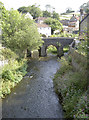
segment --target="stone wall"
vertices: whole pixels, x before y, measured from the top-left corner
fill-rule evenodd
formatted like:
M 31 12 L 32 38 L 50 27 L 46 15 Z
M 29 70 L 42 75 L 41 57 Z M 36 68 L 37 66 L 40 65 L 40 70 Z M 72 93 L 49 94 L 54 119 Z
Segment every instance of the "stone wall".
M 75 48 L 72 47 L 72 45 L 70 45 L 70 51 L 69 49 L 70 53 L 70 54 L 72 58 L 72 65 L 76 71 L 82 71 L 87 69 L 87 57 L 86 57 L 79 53 L 78 52 Z
M 80 35 L 83 35 L 83 33 L 87 33 L 89 30 L 89 13 L 79 24 L 80 29 L 79 27 L 80 31 Z

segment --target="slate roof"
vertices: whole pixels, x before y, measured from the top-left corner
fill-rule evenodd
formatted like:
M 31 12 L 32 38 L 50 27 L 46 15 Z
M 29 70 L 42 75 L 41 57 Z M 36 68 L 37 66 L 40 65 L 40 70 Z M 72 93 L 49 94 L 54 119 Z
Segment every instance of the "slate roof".
M 77 18 L 73 13 L 73 15 L 70 20 L 70 22 L 78 22 L 76 21 L 80 19 L 78 17 Z

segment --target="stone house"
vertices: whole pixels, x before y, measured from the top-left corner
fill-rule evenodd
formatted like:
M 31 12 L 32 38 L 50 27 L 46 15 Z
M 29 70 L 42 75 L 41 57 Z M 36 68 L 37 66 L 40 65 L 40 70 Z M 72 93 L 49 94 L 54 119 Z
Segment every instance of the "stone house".
M 80 16 L 81 20 L 80 18 L 79 28 L 79 31 L 80 39 L 82 39 L 84 35 L 85 34 L 89 34 L 89 12 L 86 16 L 85 14 L 82 18 L 81 13 Z M 84 16 L 85 16 L 85 17 L 84 18 Z

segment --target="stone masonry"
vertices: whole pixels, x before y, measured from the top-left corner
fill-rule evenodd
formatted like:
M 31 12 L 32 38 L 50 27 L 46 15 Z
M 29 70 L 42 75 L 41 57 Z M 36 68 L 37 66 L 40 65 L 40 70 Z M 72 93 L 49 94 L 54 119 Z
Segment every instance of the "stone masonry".
M 54 38 L 44 38 L 42 39 L 44 42 L 42 47 L 40 47 L 39 52 L 39 56 L 43 57 L 47 56 L 47 55 L 46 51 L 48 46 L 51 45 L 55 46 L 57 49 L 57 56 L 61 57 L 63 54 L 63 47 L 67 45 L 69 45 L 73 42 L 74 38 L 58 37 Z

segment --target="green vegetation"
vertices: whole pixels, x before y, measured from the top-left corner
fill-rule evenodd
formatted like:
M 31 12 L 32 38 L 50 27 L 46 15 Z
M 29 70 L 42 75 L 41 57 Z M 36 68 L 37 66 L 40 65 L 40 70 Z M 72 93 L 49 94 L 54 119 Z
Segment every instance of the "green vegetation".
M 57 48 L 55 46 L 51 45 L 47 48 L 47 52 L 50 53 L 57 54 Z M 66 46 L 64 47 L 63 48 L 64 53 L 69 51 L 69 46 Z
M 40 6 L 37 6 L 36 4 L 31 6 L 25 7 L 25 6 L 18 8 L 18 11 L 26 14 L 28 12 L 32 15 L 33 19 L 37 18 L 38 17 L 48 17 L 53 18 L 59 20 L 59 14 L 54 11 L 52 13 L 48 11 L 47 10 L 43 11 L 38 7 Z M 49 5 L 49 7 L 50 7 L 50 6 Z
M 72 8 L 66 8 L 66 12 L 60 14 L 63 15 L 67 15 L 67 14 L 75 12 L 76 11 L 72 10 Z
M 55 75 L 54 80 L 53 78 L 55 90 L 56 92 L 59 96 L 60 100 L 62 103 L 63 109 L 65 114 L 65 118 L 72 118 L 76 119 L 81 118 L 87 118 L 89 117 L 88 114 L 89 116 L 88 108 L 89 104 L 88 97 L 88 91 L 87 86 L 88 88 L 87 79 L 87 74 L 85 70 L 81 72 L 77 71 L 74 70 L 71 64 L 72 59 L 71 56 L 68 55 L 65 59 L 64 56 L 61 61 L 62 65 L 60 69 L 59 69 Z
M 64 47 L 63 48 L 64 53 L 69 51 L 69 46 L 66 46 Z
M 3 70 L 2 68 L 2 73 L 0 75 L 2 78 L 1 80 L 0 78 L 0 85 L 2 85 L 1 89 L 0 90 L 0 96 L 3 98 L 8 94 L 10 93 L 12 88 L 13 88 L 21 81 L 23 77 L 27 72 L 26 71 L 27 67 L 27 63 L 26 60 L 21 60 L 19 63 L 17 60 L 13 60 L 12 62 L 12 60 L 7 63 L 9 64 L 4 65 Z
M 54 80 L 54 81 L 55 90 L 59 96 L 60 99 L 62 103 L 63 109 L 65 113 L 65 118 L 71 118 L 75 119 L 82 118 L 84 119 L 89 118 L 89 113 L 88 108 L 89 104 L 88 97 L 88 78 L 87 74 L 88 68 L 87 59 L 87 55 L 89 46 L 88 44 L 89 36 L 84 35 L 84 40 L 81 40 L 80 43 L 77 44 L 74 49 L 75 52 L 72 53 L 72 55 L 70 54 L 67 56 L 62 58 L 61 63 L 62 63 L 61 67 L 57 72 L 55 75 Z M 78 69 L 81 68 L 81 70 Z M 76 51 L 75 49 L 76 47 Z M 77 67 L 74 67 L 75 66 Z
M 80 8 L 81 8 L 87 13 L 89 13 L 89 0 L 88 2 L 81 5 Z
M 50 53 L 57 54 L 57 48 L 55 46 L 51 45 L 47 48 L 47 52 Z
M 18 58 L 19 56 L 9 49 L 7 48 L 2 48 L 0 51 L 0 60 L 7 60 L 8 59 L 9 60 Z
M 53 10 L 52 17 L 53 18 L 59 20 L 59 14 L 54 11 Z
M 2 23 L 1 21 L 3 33 L 2 36 L 2 42 L 3 46 L 4 46 L 11 49 L 13 51 L 21 57 L 25 57 L 26 55 L 27 48 L 29 50 L 38 49 L 39 47 L 42 43 L 40 36 L 38 32 L 37 27 L 34 22 L 34 21 L 29 18 L 27 18 L 23 15 L 22 15 L 16 10 L 10 9 L 12 10 L 8 11 L 3 7 L 5 6 L 0 6 L 2 9 Z
M 42 16 L 42 12 L 40 8 L 38 7 L 40 6 L 33 5 L 32 6 L 24 7 L 24 6 L 19 8 L 18 11 L 23 13 L 27 13 L 28 11 L 32 16 L 34 20 L 36 18 Z
M 20 57 L 15 54 L 17 53 L 15 53 L 9 49 L 8 48 L 5 48 L 1 49 L 0 53 L 3 59 L 0 60 L 7 60 L 7 64 L 6 64 L 2 67 L 0 67 L 1 70 L 0 75 L 0 97 L 4 98 L 6 95 L 10 93 L 12 88 L 16 86 L 22 79 L 23 77 L 27 72 L 26 73 L 27 65 L 27 60 L 25 59 L 18 58 Z
M 84 34 L 84 40 L 81 40 L 79 44 L 75 46 L 77 47 L 76 48 L 78 52 L 79 53 L 87 57 L 88 52 L 89 52 L 88 48 L 89 48 L 88 42 L 89 38 L 89 36 L 86 37 Z
M 43 17 L 51 17 L 51 13 L 46 10 L 47 11 L 43 11 Z
M 47 24 L 51 27 L 51 31 L 52 35 L 55 30 L 59 30 L 62 31 L 62 24 L 56 19 L 50 18 L 48 18 L 43 22 Z
M 79 36 L 79 34 L 66 33 L 61 33 L 57 35 L 55 34 L 54 34 L 49 37 L 74 37 L 74 38 Z

